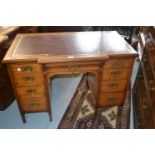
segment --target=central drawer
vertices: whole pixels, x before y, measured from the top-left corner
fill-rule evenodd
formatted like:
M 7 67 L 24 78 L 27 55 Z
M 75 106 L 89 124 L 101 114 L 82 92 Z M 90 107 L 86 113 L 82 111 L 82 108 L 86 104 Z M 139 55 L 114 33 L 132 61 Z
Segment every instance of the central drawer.
M 45 90 L 44 86 L 33 86 L 31 87 L 17 87 L 17 91 L 20 98 L 24 98 L 39 97 L 45 97 Z
M 71 74 L 78 73 L 82 73 L 94 71 L 99 71 L 100 67 L 101 66 L 96 64 L 92 65 L 90 65 L 86 66 L 88 65 L 74 64 L 66 64 L 66 66 L 62 66 L 62 67 L 57 66 L 53 67 L 54 66 L 50 67 L 48 65 L 47 70 L 47 72 L 58 73 L 62 73 L 60 74 L 67 73 Z
M 48 107 L 47 106 L 47 99 L 45 98 L 32 98 L 30 99 L 21 99 L 21 106 L 24 111 L 27 112 L 42 111 L 47 111 Z

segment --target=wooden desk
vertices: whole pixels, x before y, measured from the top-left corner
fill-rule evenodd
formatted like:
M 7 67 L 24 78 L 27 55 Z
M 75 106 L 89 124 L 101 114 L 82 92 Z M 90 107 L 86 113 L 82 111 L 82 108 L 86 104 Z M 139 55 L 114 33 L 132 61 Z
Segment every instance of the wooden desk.
M 130 84 L 130 77 L 133 65 L 137 53 L 117 32 L 111 31 L 113 32 L 77 32 L 65 33 L 21 34 L 17 35 L 11 47 L 2 62 L 7 63 L 9 72 L 21 115 L 24 123 L 26 121 L 24 115 L 26 112 L 34 112 L 45 111 L 49 112 L 50 120 L 52 119 L 51 115 L 50 98 L 48 86 L 51 80 L 55 75 L 66 74 L 89 73 L 88 82 L 94 93 L 93 93 L 97 103 L 97 107 L 117 105 L 123 104 L 126 94 Z M 96 84 L 90 78 L 93 74 L 94 76 Z

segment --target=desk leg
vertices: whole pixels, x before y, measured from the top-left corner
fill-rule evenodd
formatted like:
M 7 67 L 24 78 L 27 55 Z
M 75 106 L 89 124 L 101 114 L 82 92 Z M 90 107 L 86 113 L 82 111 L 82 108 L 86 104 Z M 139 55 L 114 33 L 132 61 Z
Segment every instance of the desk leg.
M 90 72 L 92 73 L 87 73 L 87 77 L 88 87 L 92 92 L 93 98 L 96 103 L 96 105 L 97 105 L 99 93 L 99 86 L 100 78 L 99 80 L 100 76 L 100 73 L 98 72 Z
M 23 113 L 21 113 L 21 116 L 23 123 L 27 123 L 26 122 L 25 114 Z
M 44 76 L 45 81 L 44 79 L 46 91 L 46 96 L 48 101 L 47 105 L 48 103 L 48 111 L 49 117 L 49 121 L 52 121 L 52 117 L 51 104 L 52 100 L 50 96 L 52 96 L 50 94 L 52 93 L 50 85 L 50 82 L 47 75 Z
M 102 77 L 101 79 L 102 75 L 102 71 L 99 71 L 96 75 L 97 85 L 98 85 L 97 92 L 96 103 L 97 109 L 98 107 L 99 103 L 99 99 L 100 91 L 101 83 Z
M 49 121 L 52 121 L 52 114 L 50 110 L 49 113 Z

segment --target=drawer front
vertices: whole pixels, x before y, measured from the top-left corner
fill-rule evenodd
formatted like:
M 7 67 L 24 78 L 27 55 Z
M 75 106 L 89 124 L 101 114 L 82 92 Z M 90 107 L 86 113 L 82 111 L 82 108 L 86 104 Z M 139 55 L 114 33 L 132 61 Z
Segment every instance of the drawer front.
M 38 98 L 40 99 L 36 98 L 31 98 L 33 99 L 21 99 L 21 104 L 23 111 L 27 112 L 31 112 L 35 111 L 33 112 L 38 111 L 47 111 L 48 105 L 47 107 L 48 102 L 47 102 L 46 98 Z
M 103 70 L 102 79 L 103 80 L 110 80 L 123 79 L 127 79 L 129 77 L 130 73 L 130 69 L 119 69 L 115 70 Z
M 41 65 L 35 64 L 14 64 L 12 65 L 11 66 L 11 70 L 12 70 L 14 74 L 19 74 L 17 75 L 25 73 L 27 74 L 36 73 L 41 73 L 42 71 Z
M 113 81 L 102 81 L 101 86 L 101 92 L 111 92 L 120 91 L 124 91 L 126 89 L 127 81 L 128 80 L 117 80 Z
M 34 86 L 32 87 L 18 87 L 17 90 L 19 97 L 24 98 L 39 97 L 45 97 L 45 90 L 44 86 Z
M 55 73 L 59 72 L 62 73 L 78 73 L 83 72 L 96 71 L 100 69 L 100 66 L 99 65 L 95 65 L 83 66 L 85 65 L 82 66 L 74 64 L 72 65 L 68 65 L 61 67 L 50 67 L 50 70 L 48 71 L 51 71 Z
M 105 63 L 103 67 L 105 69 L 112 69 L 127 68 L 131 68 L 132 67 L 133 59 L 126 59 L 120 60 L 122 59 L 118 60 L 110 60 L 106 62 Z
M 14 77 L 16 85 L 19 86 L 28 86 L 39 85 L 43 83 L 43 79 L 42 75 L 38 74 L 33 74 L 29 75 L 24 75 L 16 76 Z
M 124 100 L 124 93 L 101 93 L 99 97 L 99 99 L 98 106 L 102 107 L 103 106 L 108 106 L 119 105 L 123 104 Z

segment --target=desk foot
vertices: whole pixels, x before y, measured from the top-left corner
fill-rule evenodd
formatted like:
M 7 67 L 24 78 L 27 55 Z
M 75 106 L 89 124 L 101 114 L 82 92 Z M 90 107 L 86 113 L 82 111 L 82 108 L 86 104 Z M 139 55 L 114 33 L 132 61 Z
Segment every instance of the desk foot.
M 52 121 L 52 115 L 50 111 L 49 114 L 49 121 Z
M 27 123 L 26 122 L 25 114 L 21 114 L 22 119 L 23 123 Z

